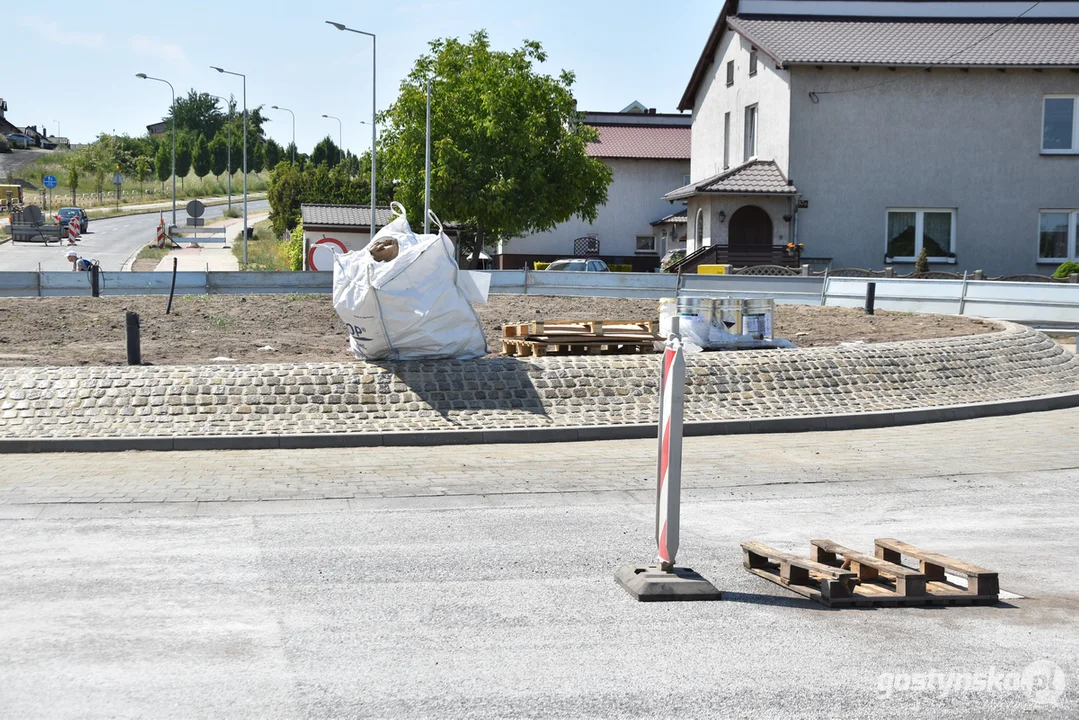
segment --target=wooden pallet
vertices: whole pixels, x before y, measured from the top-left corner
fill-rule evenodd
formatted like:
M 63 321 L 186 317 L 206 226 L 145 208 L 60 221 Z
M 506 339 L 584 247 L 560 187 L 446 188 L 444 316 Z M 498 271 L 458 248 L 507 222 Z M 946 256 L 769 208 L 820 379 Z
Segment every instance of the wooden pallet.
M 607 334 L 622 336 L 631 335 L 645 335 L 654 336 L 658 331 L 658 322 L 647 320 L 545 320 L 503 325 L 503 338 L 523 338 L 532 336 L 555 335 L 580 335 L 603 336 Z
M 654 343 L 658 338 L 658 322 L 643 320 L 546 320 L 503 325 L 503 353 L 512 356 L 579 355 L 594 354 L 633 354 L 654 352 Z
M 645 339 L 611 336 L 596 337 L 568 336 L 541 336 L 522 338 L 502 338 L 503 353 L 510 356 L 534 356 L 538 357 L 550 355 L 634 354 L 655 352 L 654 344 L 655 340 L 651 337 Z
M 807 559 L 779 551 L 757 542 L 742 542 L 744 565 L 749 572 L 776 583 L 791 591 L 830 607 L 879 607 L 945 605 L 983 605 L 997 603 L 999 593 L 998 573 L 932 552 L 925 551 L 893 538 L 876 539 L 874 555 L 864 554 L 829 540 L 811 540 L 811 557 Z M 919 568 L 915 569 L 901 564 L 903 557 L 918 561 Z M 966 578 L 965 588 L 960 579 Z M 949 578 L 949 572 L 957 582 Z

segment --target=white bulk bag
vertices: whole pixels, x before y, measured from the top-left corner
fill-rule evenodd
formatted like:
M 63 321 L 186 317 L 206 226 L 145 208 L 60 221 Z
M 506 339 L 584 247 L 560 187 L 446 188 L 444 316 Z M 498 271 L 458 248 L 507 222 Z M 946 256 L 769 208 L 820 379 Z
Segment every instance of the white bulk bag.
M 333 291 L 334 309 L 346 324 L 350 337 L 350 345 L 357 358 L 367 360 L 448 358 L 469 359 L 485 356 L 488 351 L 481 324 L 468 299 L 486 303 L 486 292 L 477 298 L 474 283 L 462 282 L 465 289 L 458 286 L 460 272 L 454 259 L 453 244 L 439 226 L 436 234 L 416 236 L 411 230 L 403 207 L 394 202 L 391 206 L 397 215 L 391 223 L 380 230 L 366 247 L 358 251 L 335 256 Z M 369 249 L 383 238 L 397 239 L 400 253 L 392 261 L 376 262 Z

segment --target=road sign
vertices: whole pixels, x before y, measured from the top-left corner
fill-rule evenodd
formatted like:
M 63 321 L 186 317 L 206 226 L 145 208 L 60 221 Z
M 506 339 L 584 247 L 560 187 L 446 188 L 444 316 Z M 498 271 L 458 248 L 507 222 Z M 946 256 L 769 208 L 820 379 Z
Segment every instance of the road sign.
M 56 177 L 52 175 L 48 175 L 43 178 L 43 183 L 46 188 L 52 189 L 57 187 L 58 183 Z
M 192 200 L 186 205 L 187 212 L 190 217 L 199 218 L 204 214 L 205 208 L 204 204 L 198 200 Z
M 118 186 L 123 184 L 123 179 L 121 174 L 118 170 L 114 175 L 112 182 L 113 184 Z

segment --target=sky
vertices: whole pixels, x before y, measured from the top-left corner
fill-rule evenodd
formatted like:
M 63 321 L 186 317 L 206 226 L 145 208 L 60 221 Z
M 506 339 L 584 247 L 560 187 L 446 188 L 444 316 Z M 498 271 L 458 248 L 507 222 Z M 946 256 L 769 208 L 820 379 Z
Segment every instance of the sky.
M 241 79 L 210 70 L 210 64 L 247 75 L 247 107 L 264 106 L 267 134 L 285 146 L 292 140 L 292 117 L 269 106 L 290 107 L 296 114 L 296 142 L 304 152 L 328 134 L 337 140 L 338 122 L 320 117 L 324 113 L 342 118 L 344 146 L 361 151 L 370 145 L 370 127 L 359 123 L 371 116 L 371 39 L 335 30 L 326 19 L 377 34 L 377 108 L 383 110 L 395 100 L 400 83 L 431 40 L 441 37 L 466 37 L 476 30 L 487 29 L 494 47 L 508 51 L 527 39 L 541 42 L 549 56 L 541 71 L 554 75 L 564 69 L 576 72 L 575 95 L 582 110 L 617 111 L 636 100 L 661 112 L 674 112 L 722 3 L 690 0 L 675 3 L 638 0 L 542 0 L 536 3 L 480 0 L 403 0 L 379 3 L 339 0 L 298 2 L 239 0 L 159 2 L 56 0 L 10 14 L 4 32 L 5 56 L 19 58 L 20 73 L 3 73 L 0 94 L 8 103 L 7 119 L 19 126 L 34 125 L 77 142 L 89 142 L 102 132 L 140 136 L 167 112 L 171 97 L 168 86 L 134 77 L 140 72 L 170 80 L 179 96 L 192 88 L 216 95 L 242 97 Z

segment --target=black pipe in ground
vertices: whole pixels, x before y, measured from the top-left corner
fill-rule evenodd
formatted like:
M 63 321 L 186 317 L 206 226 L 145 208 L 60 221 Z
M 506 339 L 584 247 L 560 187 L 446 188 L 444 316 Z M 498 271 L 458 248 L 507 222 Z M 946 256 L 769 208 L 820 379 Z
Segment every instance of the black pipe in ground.
M 141 365 L 141 353 L 140 320 L 139 316 L 136 312 L 126 311 L 126 325 L 127 359 L 128 365 Z

